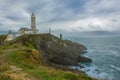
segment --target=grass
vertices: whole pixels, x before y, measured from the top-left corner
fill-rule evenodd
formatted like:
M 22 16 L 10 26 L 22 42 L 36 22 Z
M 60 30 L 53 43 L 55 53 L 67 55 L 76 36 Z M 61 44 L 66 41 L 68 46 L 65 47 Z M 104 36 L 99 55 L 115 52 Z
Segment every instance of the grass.
M 1 73 L 4 73 L 6 71 L 10 70 L 9 69 L 8 65 L 4 64 L 6 65 L 0 65 L 0 80 L 10 80 L 6 78 L 4 78 L 4 74 Z
M 0 47 L 0 54 L 4 53 L 3 52 L 3 51 Z
M 0 46 L 0 54 L 4 53 L 4 51 L 8 50 L 9 52 L 9 54 L 7 56 L 7 61 L 10 65 L 14 65 L 20 68 L 30 76 L 33 76 L 37 78 L 37 79 L 44 80 L 96 80 L 94 79 L 93 79 L 82 73 L 79 74 L 73 73 L 69 71 L 64 71 L 57 69 L 54 68 L 50 66 L 44 65 L 45 63 L 41 56 L 40 52 L 36 51 L 38 50 L 32 49 L 35 47 L 30 46 L 28 47 L 22 46 L 18 44 L 14 44 L 12 45 L 6 44 L 8 45 Z M 3 71 L 7 71 L 8 67 L 9 66 L 4 66 L 4 68 L 0 70 L 0 71 L 5 72 Z M 0 74 L 0 79 L 2 79 L 2 77 L 5 77 L 1 75 Z M 6 80 L 7 80 L 7 78 L 3 78 Z
M 82 73 L 80 74 L 73 73 L 68 71 L 66 72 L 58 69 L 54 69 L 53 67 L 42 65 L 43 61 L 39 52 L 33 49 L 29 48 L 25 48 L 21 46 L 19 46 L 17 47 L 21 50 L 17 50 L 12 52 L 8 55 L 8 61 L 12 64 L 21 68 L 30 75 L 37 77 L 39 80 L 39 78 L 43 80 L 95 80 L 91 78 Z M 13 47 L 12 45 L 11 48 Z

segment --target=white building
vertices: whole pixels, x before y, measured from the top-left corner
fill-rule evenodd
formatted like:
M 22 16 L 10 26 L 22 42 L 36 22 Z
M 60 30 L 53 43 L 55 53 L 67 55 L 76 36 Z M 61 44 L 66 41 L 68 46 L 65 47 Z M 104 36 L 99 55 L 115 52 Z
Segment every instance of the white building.
M 35 13 L 32 13 L 31 18 L 31 28 L 20 28 L 17 33 L 8 33 L 8 35 L 6 39 L 4 40 L 6 41 L 10 41 L 14 39 L 19 36 L 20 36 L 24 34 L 39 34 L 39 30 L 37 29 L 36 28 L 36 18 L 34 14 Z
M 38 34 L 39 32 L 38 28 L 37 30 L 36 27 L 36 18 L 34 14 L 35 13 L 32 13 L 31 18 L 31 28 L 30 29 L 28 28 L 20 28 L 19 33 L 24 34 Z

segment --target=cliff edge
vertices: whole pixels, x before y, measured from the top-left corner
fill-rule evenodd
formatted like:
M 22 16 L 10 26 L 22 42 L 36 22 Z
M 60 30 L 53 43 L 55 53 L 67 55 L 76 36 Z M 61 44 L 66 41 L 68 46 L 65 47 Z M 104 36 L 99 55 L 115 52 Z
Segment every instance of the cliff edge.
M 2 44 L 0 44 L 0 80 L 96 80 L 86 75 L 85 73 L 81 71 L 75 70 L 70 69 L 62 65 L 74 65 L 81 60 L 81 61 L 86 62 L 91 61 L 91 59 L 81 56 L 82 53 L 83 55 L 83 51 L 86 50 L 86 47 L 80 44 L 75 43 L 67 40 L 62 40 L 52 35 L 48 34 L 41 34 L 35 35 L 31 34 L 33 35 L 23 35 L 10 42 L 6 43 L 3 44 L 4 40 L 3 41 L 1 40 Z M 3 39 L 4 38 L 0 38 L 1 39 Z
M 93 60 L 90 59 L 82 56 L 81 53 L 82 55 L 87 48 L 84 45 L 80 44 L 67 40 L 62 40 L 55 36 L 50 34 L 30 34 L 28 35 L 23 35 L 17 38 L 10 43 L 16 43 L 29 47 L 37 49 L 42 55 L 43 59 L 45 59 L 48 63 L 52 63 L 62 65 L 77 65 L 78 62 L 89 62 Z

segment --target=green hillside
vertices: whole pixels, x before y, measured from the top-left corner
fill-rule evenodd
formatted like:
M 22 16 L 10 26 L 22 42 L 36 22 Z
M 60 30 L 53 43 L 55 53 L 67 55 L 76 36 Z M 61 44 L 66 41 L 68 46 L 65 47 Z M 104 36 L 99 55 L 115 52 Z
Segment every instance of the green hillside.
M 46 57 L 43 57 L 43 51 L 40 51 L 43 49 L 37 50 L 37 47 L 34 45 L 35 44 L 28 41 L 30 40 L 26 41 L 27 45 L 25 44 L 23 45 L 24 42 L 20 42 L 21 40 L 16 39 L 16 40 L 10 43 L 7 43 L 3 45 L 0 45 L 0 80 L 96 80 L 96 79 L 91 78 L 87 76 L 84 72 L 75 70 L 68 69 L 68 68 L 61 65 L 56 64 L 48 61 L 45 59 L 44 58 Z M 43 39 L 46 40 L 46 38 Z M 21 36 L 24 37 L 26 36 Z M 17 41 L 19 42 L 14 42 Z M 21 39 L 20 37 L 19 39 Z
M 43 59 L 42 61 L 41 55 L 38 50 L 33 49 L 23 46 L 21 46 L 17 44 L 12 44 L 14 45 L 9 45 L 1 46 L 0 49 L 1 47 L 0 59 L 2 58 L 4 60 L 0 60 L 1 68 L 0 69 L 0 80 L 22 80 L 20 79 L 29 80 L 27 79 L 34 80 L 95 80 L 87 76 L 83 73 L 82 72 L 78 74 L 79 73 L 74 73 L 68 70 L 69 71 L 64 71 L 60 69 L 56 69 L 46 64 L 45 63 Z M 11 67 L 11 66 L 14 66 L 13 71 Z M 21 75 L 21 77 L 23 78 L 19 79 Z

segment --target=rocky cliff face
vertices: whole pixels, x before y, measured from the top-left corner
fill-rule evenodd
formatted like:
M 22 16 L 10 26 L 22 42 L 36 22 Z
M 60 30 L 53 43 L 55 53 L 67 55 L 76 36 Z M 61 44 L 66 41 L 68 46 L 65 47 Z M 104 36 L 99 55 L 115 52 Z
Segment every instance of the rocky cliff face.
M 30 44 L 29 47 L 24 46 L 16 43 L 14 44 L 7 44 L 7 43 L 3 45 L 0 45 L 0 80 L 97 80 L 95 79 L 94 79 L 88 76 L 83 72 L 82 71 L 74 70 L 70 69 L 65 66 L 53 64 L 50 65 L 46 63 L 47 62 L 43 59 L 42 58 L 41 54 L 38 50 L 34 49 L 31 49 L 32 47 Z
M 82 54 L 85 52 L 83 51 L 87 49 L 84 45 L 80 44 L 67 40 L 61 40 L 58 38 L 50 34 L 33 34 L 31 35 L 24 35 L 19 37 L 10 43 L 19 43 L 19 44 L 33 48 L 35 48 L 42 54 L 42 58 L 47 62 L 49 63 L 53 63 L 63 65 L 75 65 L 79 62 L 88 62 L 92 61 L 91 59 L 84 57 L 80 54 Z

